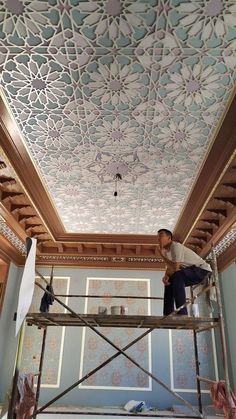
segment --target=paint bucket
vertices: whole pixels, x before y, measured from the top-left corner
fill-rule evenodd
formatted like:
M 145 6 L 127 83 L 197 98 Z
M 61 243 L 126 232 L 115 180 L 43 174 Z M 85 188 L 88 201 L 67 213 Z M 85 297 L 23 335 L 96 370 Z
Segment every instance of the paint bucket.
M 193 317 L 199 317 L 200 315 L 199 311 L 199 307 L 198 304 L 194 303 L 193 305 L 192 303 L 192 313 Z
M 120 314 L 123 315 L 127 315 L 128 313 L 128 307 L 123 305 L 120 307 Z
M 102 315 L 106 315 L 107 313 L 107 307 L 103 306 L 99 306 L 98 309 L 98 314 Z
M 111 306 L 111 314 L 114 315 L 120 315 L 121 313 L 121 307 L 119 306 Z

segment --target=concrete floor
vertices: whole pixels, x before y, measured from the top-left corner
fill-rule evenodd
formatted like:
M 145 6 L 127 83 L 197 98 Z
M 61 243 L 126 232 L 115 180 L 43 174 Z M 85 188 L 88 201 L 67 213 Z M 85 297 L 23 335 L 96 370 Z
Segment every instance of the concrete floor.
M 137 416 L 135 413 L 131 416 L 123 416 L 121 415 L 115 416 L 111 413 L 129 413 L 117 408 L 110 409 L 112 408 L 89 408 L 83 407 L 79 408 L 71 407 L 60 407 L 56 408 L 52 407 L 47 409 L 52 411 L 52 413 L 48 412 L 48 413 L 36 415 L 38 419 L 73 419 L 76 417 L 82 419 L 124 419 L 132 417 L 136 417 L 137 418 L 142 417 L 146 417 L 144 411 L 142 416 Z M 158 414 L 164 416 L 160 416 L 160 418 L 169 419 L 173 419 L 172 412 L 167 410 L 158 410 L 151 412 L 152 411 L 147 412 L 151 417 Z M 204 419 L 219 419 L 225 416 L 217 414 L 216 416 L 210 415 L 204 416 Z M 7 415 L 2 417 L 0 412 L 0 417 L 3 419 L 7 419 Z M 57 409 L 61 413 L 55 413 Z M 95 412 L 99 412 L 99 415 L 95 415 Z M 73 414 L 67 413 L 68 412 L 73 412 Z M 76 413 L 80 411 L 82 413 Z M 103 415 L 104 412 L 107 415 Z M 179 417 L 181 418 L 181 414 Z M 0 410 L 1 413 L 1 407 Z
M 84 407 L 78 408 L 67 407 L 61 408 L 58 407 L 58 411 L 63 412 L 59 414 L 51 413 L 39 414 L 36 418 L 43 419 L 63 419 L 65 418 L 70 419 L 74 419 L 75 417 L 83 419 L 126 419 L 134 416 L 137 418 L 142 417 L 146 418 L 151 417 L 155 417 L 156 414 L 161 415 L 160 418 L 170 419 L 171 418 L 173 419 L 172 412 L 167 410 L 160 410 L 145 412 L 151 416 L 146 416 L 144 411 L 142 416 L 137 416 L 135 413 L 131 416 L 125 416 L 119 415 L 117 416 L 112 414 L 113 412 L 117 414 L 125 413 L 129 413 L 122 409 L 116 408 L 88 408 Z M 225 416 L 221 415 L 223 416 L 216 415 L 218 416 L 205 416 L 204 419 L 218 419 Z M 55 412 L 55 406 L 47 409 Z M 67 413 L 67 412 L 76 412 L 73 414 Z M 95 415 L 95 411 L 99 413 L 99 415 Z M 75 413 L 80 410 L 81 414 Z M 108 415 L 103 415 L 104 412 Z M 181 418 L 181 414 L 179 417 Z
M 62 408 L 60 410 L 64 411 L 62 412 L 64 413 L 57 413 L 59 414 L 53 413 L 48 413 L 36 415 L 38 419 L 73 419 L 77 418 L 84 419 L 97 419 L 101 418 L 110 419 L 123 419 L 129 417 L 143 418 L 146 419 L 150 418 L 150 415 L 154 417 L 155 414 L 162 414 L 164 415 L 159 418 L 169 419 L 173 419 L 172 412 L 168 411 L 163 411 L 149 412 L 149 416 L 138 416 L 134 414 L 135 415 L 129 416 L 122 416 L 104 415 L 101 413 L 105 412 L 108 413 L 108 411 L 111 412 L 111 409 L 95 409 L 102 415 L 98 415 L 88 414 L 88 409 L 84 408 L 84 412 L 80 414 L 73 413 L 73 414 L 66 413 L 67 408 Z M 225 416 L 218 415 L 216 416 L 204 416 L 204 419 L 218 419 Z M 116 413 L 120 413 L 120 409 L 115 409 Z M 7 419 L 7 415 L 2 417 L 2 419 Z M 90 412 L 92 410 L 90 409 L 89 409 Z M 0 412 L 0 416 L 1 418 L 1 414 Z M 72 409 L 69 410 L 73 411 Z M 170 416 L 167 415 L 170 414 Z M 186 419 L 188 419 L 187 416 Z M 1 408 L 0 411 L 1 413 Z

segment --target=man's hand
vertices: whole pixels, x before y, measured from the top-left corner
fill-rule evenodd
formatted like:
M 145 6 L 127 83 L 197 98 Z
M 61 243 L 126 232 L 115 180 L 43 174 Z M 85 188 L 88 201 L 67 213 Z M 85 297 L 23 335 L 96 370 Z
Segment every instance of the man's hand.
M 156 247 L 157 251 L 162 258 L 163 256 L 163 248 L 158 244 Z
M 162 279 L 162 281 L 165 286 L 169 286 L 170 284 L 169 280 L 169 276 L 167 275 L 165 275 Z

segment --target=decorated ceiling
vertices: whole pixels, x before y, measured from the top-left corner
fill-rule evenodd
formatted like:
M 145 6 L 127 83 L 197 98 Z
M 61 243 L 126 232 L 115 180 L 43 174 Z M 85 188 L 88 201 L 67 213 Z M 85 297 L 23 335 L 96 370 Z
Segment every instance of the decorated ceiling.
M 236 75 L 236 0 L 142 0 L 138 1 L 118 0 L 97 1 L 69 0 L 7 0 L 0 2 L 0 71 L 2 93 L 9 106 L 36 167 L 65 227 L 67 232 L 154 234 L 160 225 L 173 229 L 214 138 L 220 120 L 224 115 L 234 90 Z

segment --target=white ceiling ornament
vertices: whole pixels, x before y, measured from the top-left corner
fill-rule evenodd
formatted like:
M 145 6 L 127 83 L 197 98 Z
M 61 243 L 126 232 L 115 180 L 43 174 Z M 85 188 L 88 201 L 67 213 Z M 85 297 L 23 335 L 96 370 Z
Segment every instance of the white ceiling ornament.
M 40 64 L 33 59 L 26 64 L 15 62 L 15 68 L 11 73 L 11 80 L 9 86 L 12 87 L 12 95 L 13 97 L 17 96 L 20 103 L 24 103 L 28 100 L 34 108 L 41 109 L 47 108 L 50 103 L 54 108 L 59 105 L 64 96 L 64 84 L 61 79 L 60 71 L 54 71 L 52 63 L 47 62 Z
M 147 26 L 146 19 L 148 12 L 151 7 L 148 0 L 134 2 L 125 0 L 107 0 L 106 2 L 93 0 L 91 1 L 80 2 L 78 6 L 81 13 L 86 13 L 85 17 L 83 20 L 83 28 L 87 28 L 94 27 L 94 31 L 98 39 L 107 34 L 109 35 L 109 39 L 114 43 L 121 37 L 131 37 L 136 28 Z
M 205 150 L 200 150 L 200 148 L 205 146 L 203 130 L 202 126 L 195 122 L 188 122 L 181 118 L 180 122 L 176 122 L 169 120 L 169 124 L 164 126 L 160 126 L 158 135 L 160 144 L 164 145 L 165 149 L 171 149 L 178 153 L 178 151 L 182 150 L 198 152 L 202 152 Z M 198 149 L 194 150 L 196 148 L 196 144 Z M 201 142 L 201 137 L 202 139 L 202 145 Z
M 181 58 L 181 50 L 180 48 L 181 42 L 176 39 L 171 33 L 166 33 L 163 29 L 145 37 L 142 41 L 141 41 L 136 49 L 136 54 L 138 59 L 145 68 L 150 68 L 154 70 L 158 70 L 166 68 L 173 63 L 178 62 Z
M 40 115 L 40 114 L 35 117 L 38 123 L 32 123 L 28 129 L 28 136 L 31 140 L 32 144 L 36 143 L 48 152 L 57 151 L 61 149 L 64 151 L 71 151 L 74 144 L 74 148 L 76 146 L 80 132 L 69 120 L 64 118 L 60 115 Z M 75 140 L 76 135 L 77 139 Z
M 103 64 L 101 60 L 94 71 L 88 70 L 89 81 L 84 88 L 84 94 L 96 103 L 102 105 L 110 104 L 114 106 L 124 104 L 131 105 L 133 100 L 140 96 L 140 92 L 147 90 L 142 80 L 145 76 L 136 72 L 134 66 L 130 60 L 125 60 L 128 62 L 122 65 L 118 60 L 114 59 L 108 64 Z
M 149 100 L 151 101 L 146 101 L 136 106 L 134 110 L 132 112 L 132 116 L 140 123 L 144 124 L 148 124 L 152 126 L 158 124 L 170 116 L 169 111 L 165 103 L 160 100 Z
M 100 148 L 105 147 L 107 151 L 119 154 L 123 154 L 123 152 L 133 152 L 136 156 L 137 147 L 143 142 L 144 128 L 134 121 L 126 120 L 122 122 L 117 118 L 110 120 L 104 118 L 98 120 L 96 125 L 89 127 L 90 140 Z
M 180 73 L 178 72 L 170 73 L 169 77 L 170 81 L 166 86 L 167 93 L 167 97 L 173 99 L 175 104 L 182 104 L 187 107 L 193 104 L 199 105 L 204 104 L 207 99 L 211 100 L 216 95 L 217 91 L 222 87 L 221 80 L 221 74 L 215 72 L 214 67 L 207 67 L 204 69 L 200 62 L 196 64 L 192 68 L 184 64 L 181 66 Z
M 8 0 L 0 2 L 0 79 L 3 92 L 31 155 L 67 232 L 155 234 L 160 225 L 173 229 L 214 137 L 220 119 L 224 114 L 235 86 L 236 72 L 235 50 L 236 34 L 235 0 L 60 0 Z M 114 198 L 114 176 L 119 169 L 122 173 L 118 196 Z
M 107 152 L 108 153 L 98 153 L 96 156 L 94 161 L 86 166 L 86 168 L 92 175 L 96 175 L 102 184 L 107 183 L 111 183 L 117 173 L 120 173 L 122 176 L 122 182 L 135 183 L 136 179 L 147 173 L 149 171 L 148 167 L 141 162 L 138 157 L 136 152 L 127 152 L 120 155 L 118 160 L 116 154 L 112 154 Z
M 235 71 L 236 65 L 236 52 L 235 54 L 236 48 L 236 41 L 232 41 L 234 42 L 230 43 L 230 47 L 225 49 L 223 52 L 223 58 L 227 66 L 234 71 Z
M 80 33 L 74 32 L 68 29 L 64 32 L 66 33 L 61 32 L 57 33 L 51 40 L 50 45 L 48 49 L 49 52 L 58 63 L 71 71 L 76 71 L 80 68 L 82 68 L 94 59 L 94 55 L 95 53 L 91 43 Z M 67 52 L 65 55 L 65 51 Z
M 6 1 L 2 1 L 0 5 L 0 22 L 3 24 L 2 29 L 6 34 L 12 34 L 16 33 L 19 38 L 24 38 L 28 37 L 30 33 L 36 35 L 40 35 L 42 30 L 42 26 L 50 25 L 50 20 L 46 17 L 46 13 L 42 14 L 44 12 L 48 12 L 50 7 L 47 3 L 48 2 L 32 0 L 34 1 L 20 0 L 8 0 Z
M 213 34 L 214 35 L 220 38 L 226 36 L 229 28 L 236 28 L 236 5 L 234 0 L 222 1 L 224 0 L 213 0 L 203 1 L 191 1 L 183 2 L 178 6 L 176 7 L 177 11 L 181 13 L 181 17 L 179 21 L 179 24 L 188 30 L 189 37 L 198 35 L 204 41 L 209 40 Z
M 95 121 L 101 113 L 100 108 L 95 105 L 91 102 L 90 102 L 85 99 L 78 99 L 67 103 L 64 108 L 63 112 L 66 119 L 67 118 L 76 124 L 89 125 Z

